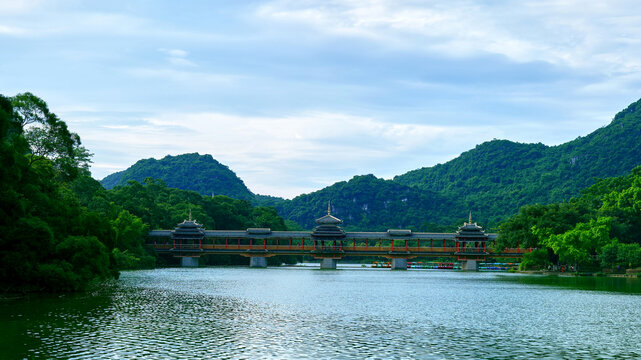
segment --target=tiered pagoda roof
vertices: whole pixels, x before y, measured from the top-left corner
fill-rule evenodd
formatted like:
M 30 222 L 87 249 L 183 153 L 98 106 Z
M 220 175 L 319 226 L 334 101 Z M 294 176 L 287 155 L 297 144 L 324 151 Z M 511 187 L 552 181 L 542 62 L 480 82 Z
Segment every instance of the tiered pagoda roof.
M 319 225 L 315 227 L 312 233 L 312 237 L 322 238 L 327 239 L 343 239 L 346 235 L 345 231 L 339 225 L 343 221 L 331 215 L 331 206 L 328 202 L 328 211 L 326 215 L 314 221 Z
M 482 240 L 488 240 L 488 235 L 484 231 L 482 227 L 477 225 L 477 223 L 472 223 L 471 214 L 470 212 L 469 222 L 464 223 L 463 226 L 459 226 L 455 236 L 457 240 L 473 240 L 477 241 Z
M 185 240 L 190 239 L 201 239 L 205 237 L 205 232 L 202 225 L 191 219 L 191 209 L 189 215 L 189 220 L 184 220 L 182 223 L 178 224 L 176 228 L 172 231 L 172 239 L 181 239 Z

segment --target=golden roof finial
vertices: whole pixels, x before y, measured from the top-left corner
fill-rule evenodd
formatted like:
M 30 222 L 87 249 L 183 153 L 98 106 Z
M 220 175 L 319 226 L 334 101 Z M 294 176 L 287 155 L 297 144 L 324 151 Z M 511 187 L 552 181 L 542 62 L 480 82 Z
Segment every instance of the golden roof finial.
M 189 221 L 192 221 L 192 212 L 190 207 L 189 212 Z
M 327 214 L 330 215 L 331 211 L 331 200 L 328 200 L 328 207 Z
M 471 211 L 470 209 L 469 216 L 469 224 L 473 223 L 472 222 Z

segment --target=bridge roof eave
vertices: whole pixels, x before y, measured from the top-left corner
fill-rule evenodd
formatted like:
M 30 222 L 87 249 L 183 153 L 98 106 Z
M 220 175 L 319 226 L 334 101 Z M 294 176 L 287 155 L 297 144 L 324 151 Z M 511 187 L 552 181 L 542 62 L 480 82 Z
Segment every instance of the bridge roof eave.
M 283 238 L 308 238 L 311 236 L 311 232 L 301 231 L 273 231 L 268 234 L 250 234 L 243 230 L 205 230 L 205 237 L 216 238 L 249 238 L 256 239 Z
M 454 240 L 456 234 L 452 233 L 413 233 L 410 235 L 393 236 L 386 232 L 346 232 L 346 239 L 374 239 L 397 240 Z
M 346 237 L 340 240 L 359 240 L 370 239 L 399 240 L 455 240 L 456 233 L 424 233 L 414 232 L 410 235 L 402 236 L 392 236 L 385 232 L 346 232 Z M 269 234 L 249 234 L 244 230 L 204 230 L 205 237 L 212 238 L 248 238 L 258 239 L 295 238 L 299 239 L 301 238 L 310 239 L 312 232 L 308 231 L 274 231 Z M 172 230 L 152 230 L 147 235 L 151 237 L 171 237 Z M 486 234 L 489 240 L 495 240 L 499 235 L 495 233 Z

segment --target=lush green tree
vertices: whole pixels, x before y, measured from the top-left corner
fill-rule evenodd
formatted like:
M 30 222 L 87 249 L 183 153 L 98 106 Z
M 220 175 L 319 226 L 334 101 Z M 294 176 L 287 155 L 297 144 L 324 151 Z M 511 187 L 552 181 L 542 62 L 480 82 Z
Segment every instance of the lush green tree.
M 549 255 L 547 249 L 535 249 L 531 252 L 524 254 L 519 267 L 520 271 L 521 270 L 545 269 L 550 263 L 549 259 Z
M 541 244 L 550 248 L 557 254 L 562 262 L 580 265 L 591 264 L 594 260 L 597 251 L 610 242 L 611 218 L 599 218 L 585 223 L 579 223 L 572 229 L 560 234 L 550 234 L 549 229 L 539 229 L 535 227 L 534 232 L 539 236 Z
M 271 228 L 272 231 L 283 231 L 288 230 L 282 217 L 279 216 L 275 208 L 267 207 L 255 207 L 252 211 L 252 215 L 254 219 L 254 223 L 255 227 L 262 227 Z
M 66 123 L 58 118 L 54 113 L 50 112 L 46 103 L 41 99 L 27 92 L 15 96 L 12 101 L 14 119 L 19 125 L 30 148 L 28 157 L 30 165 L 37 161 L 46 160 L 51 161 L 57 170 L 57 174 L 65 180 L 73 180 L 82 171 L 87 172 L 91 154 L 81 144 L 80 137 L 76 134 L 69 131 Z
M 598 259 L 602 267 L 607 268 L 632 268 L 641 266 L 641 247 L 638 243 L 627 244 L 621 243 L 616 240 L 614 240 L 602 247 L 598 255 Z
M 236 230 L 254 227 L 266 227 L 278 231 L 287 229 L 283 218 L 279 216 L 275 209 L 270 207 L 253 207 L 249 201 L 233 199 L 226 196 L 218 195 L 213 197 L 201 195 L 195 192 L 170 188 L 161 180 L 148 178 L 142 184 L 132 180 L 128 182 L 126 186 L 118 186 L 106 192 L 106 198 L 110 203 L 117 204 L 127 213 L 126 217 L 121 211 L 119 218 L 124 215 L 125 225 L 137 224 L 133 233 L 138 234 L 141 230 L 140 224 L 145 224 L 145 229 L 172 229 L 179 223 L 186 219 L 191 211 L 192 218 L 203 225 L 206 229 L 217 230 Z M 113 255 L 119 263 L 126 267 L 136 263 L 134 258 L 139 256 L 140 252 L 131 246 L 120 245 L 118 241 Z M 236 265 L 248 263 L 248 258 L 237 256 L 206 256 L 203 262 L 208 265 Z M 269 264 L 291 263 L 296 262 L 299 258 L 293 257 L 274 256 L 268 259 Z M 128 244 L 135 244 L 139 240 L 131 240 Z M 114 227 L 121 228 L 115 225 L 119 223 L 114 221 Z M 137 235 L 130 238 L 141 238 Z M 136 221 L 139 217 L 140 222 Z
M 109 223 L 79 204 L 68 183 L 83 171 L 76 152 L 80 145 L 79 140 L 67 130 L 66 125 L 47 109 L 43 101 L 30 94 L 23 94 L 11 99 L 0 96 L 0 158 L 3 165 L 0 170 L 0 209 L 0 246 L 3 250 L 0 254 L 0 284 L 5 291 L 55 290 L 79 290 L 92 280 L 118 275 L 110 258 L 109 235 Z M 39 125 L 45 126 L 49 150 L 40 153 L 40 138 L 30 135 Z M 64 147 L 69 144 L 73 144 L 70 149 Z

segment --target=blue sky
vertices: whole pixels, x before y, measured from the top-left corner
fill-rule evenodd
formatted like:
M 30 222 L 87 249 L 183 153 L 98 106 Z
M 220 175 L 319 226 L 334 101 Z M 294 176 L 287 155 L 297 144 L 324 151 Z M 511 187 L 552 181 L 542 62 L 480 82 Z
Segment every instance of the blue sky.
M 512 1 L 218 1 L 64 1 L 0 0 L 0 93 L 10 96 L 27 90 L 43 98 L 94 154 L 91 172 L 96 179 L 126 168 L 139 159 L 192 152 L 209 153 L 236 172 L 253 192 L 290 198 L 368 172 L 386 179 L 413 169 L 448 161 L 476 145 L 495 138 L 554 145 L 576 138 L 609 123 L 615 113 L 641 97 L 641 12 L 636 1 Z

